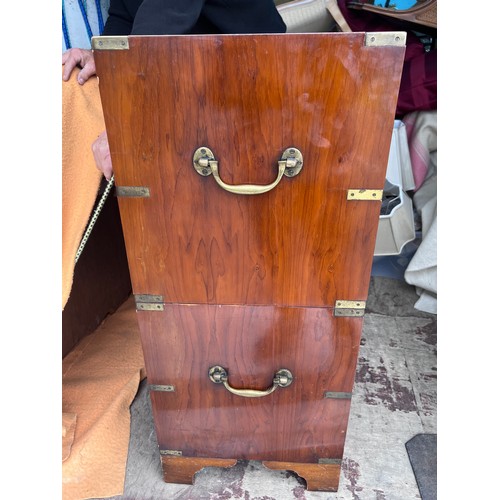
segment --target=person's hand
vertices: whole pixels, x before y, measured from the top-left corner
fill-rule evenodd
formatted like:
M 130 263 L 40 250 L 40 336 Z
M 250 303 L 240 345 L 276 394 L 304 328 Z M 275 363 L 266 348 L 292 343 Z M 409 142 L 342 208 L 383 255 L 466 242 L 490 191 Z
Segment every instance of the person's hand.
M 92 149 L 97 169 L 101 171 L 104 175 L 107 180 L 109 181 L 113 175 L 111 159 L 108 140 L 106 131 L 103 131 L 92 145 Z
M 66 51 L 62 54 L 62 64 L 64 65 L 63 76 L 63 81 L 68 81 L 73 70 L 78 66 L 82 68 L 78 74 L 77 79 L 78 83 L 82 85 L 92 76 L 96 74 L 96 71 L 93 52 L 91 50 L 85 49 L 72 48 Z

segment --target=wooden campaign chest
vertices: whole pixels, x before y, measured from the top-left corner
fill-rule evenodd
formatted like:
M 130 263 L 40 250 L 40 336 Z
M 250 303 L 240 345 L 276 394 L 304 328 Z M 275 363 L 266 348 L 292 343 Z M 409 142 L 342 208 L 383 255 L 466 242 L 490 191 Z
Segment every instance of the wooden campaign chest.
M 232 466 L 238 459 L 261 460 L 268 468 L 293 470 L 305 479 L 310 490 L 337 490 L 377 229 L 405 45 L 405 33 L 391 33 L 347 33 L 98 37 L 93 40 L 97 71 L 146 366 L 156 432 L 166 482 L 191 483 L 195 472 L 206 466 Z

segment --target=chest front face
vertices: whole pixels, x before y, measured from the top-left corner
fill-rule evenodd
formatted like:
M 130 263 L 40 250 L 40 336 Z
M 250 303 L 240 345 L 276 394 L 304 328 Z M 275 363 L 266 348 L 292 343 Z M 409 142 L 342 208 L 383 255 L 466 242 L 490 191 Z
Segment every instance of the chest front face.
M 364 33 L 299 35 L 247 35 L 127 37 L 128 50 L 95 50 L 95 55 L 130 270 L 151 393 L 158 442 L 166 462 L 173 457 L 265 460 L 270 466 L 283 463 L 332 465 L 333 480 L 318 489 L 334 489 L 344 444 L 362 324 L 363 306 L 366 300 L 404 49 L 398 42 L 383 46 L 367 44 Z

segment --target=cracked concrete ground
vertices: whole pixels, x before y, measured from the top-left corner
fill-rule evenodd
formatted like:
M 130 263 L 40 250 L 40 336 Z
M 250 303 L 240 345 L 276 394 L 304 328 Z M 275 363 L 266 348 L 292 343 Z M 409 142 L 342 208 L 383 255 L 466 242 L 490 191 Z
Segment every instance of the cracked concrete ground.
M 217 500 L 221 499 L 268 500 L 408 500 L 421 498 L 405 445 L 412 437 L 422 433 L 437 433 L 437 419 L 436 316 L 418 311 L 413 306 L 418 298 L 413 287 L 403 281 L 381 277 L 372 277 L 364 323 L 339 488 L 337 493 L 307 491 L 305 481 L 294 473 L 286 471 L 270 471 L 257 461 L 242 461 L 230 469 L 206 468 L 197 473 L 192 486 L 163 483 L 159 457 L 145 380 L 141 385 L 137 396 L 131 408 L 131 434 L 124 495 L 110 497 L 114 500 Z

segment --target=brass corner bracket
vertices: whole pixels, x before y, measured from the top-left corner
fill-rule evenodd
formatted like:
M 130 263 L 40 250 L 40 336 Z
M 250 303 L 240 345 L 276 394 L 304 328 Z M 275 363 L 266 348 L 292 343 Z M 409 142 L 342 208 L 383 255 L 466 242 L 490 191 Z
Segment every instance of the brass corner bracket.
M 365 32 L 364 45 L 368 47 L 393 46 L 405 46 L 406 44 L 407 33 L 402 31 L 403 32 Z
M 363 317 L 365 312 L 366 305 L 366 301 L 361 301 L 337 300 L 335 304 L 334 313 L 334 317 Z
M 381 201 L 383 196 L 383 190 L 365 189 L 348 189 L 347 194 L 347 200 L 370 201 Z
M 129 42 L 127 36 L 96 36 L 91 38 L 91 46 L 93 50 L 129 50 Z
M 150 197 L 150 191 L 148 187 L 140 186 L 115 186 L 116 197 L 142 198 L 146 198 Z
M 135 294 L 134 297 L 137 311 L 164 311 L 164 299 L 162 295 Z

